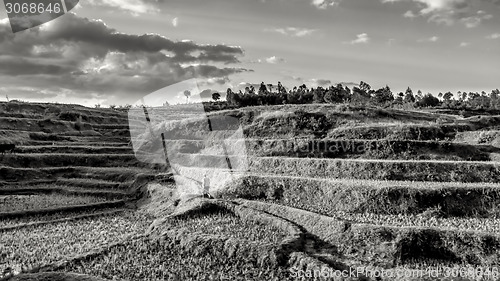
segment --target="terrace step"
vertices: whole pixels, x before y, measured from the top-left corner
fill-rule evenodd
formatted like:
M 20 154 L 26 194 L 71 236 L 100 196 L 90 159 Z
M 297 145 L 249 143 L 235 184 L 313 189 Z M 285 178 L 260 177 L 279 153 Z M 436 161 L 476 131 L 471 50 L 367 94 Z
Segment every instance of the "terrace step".
M 32 154 L 6 154 L 0 156 L 0 164 L 11 167 L 35 168 L 52 167 L 82 166 L 97 167 L 116 167 L 139 166 L 141 165 L 134 154 L 58 154 L 54 153 L 50 154 L 38 154 L 34 153 Z
M 128 181 L 132 181 L 138 174 L 142 174 L 151 173 L 151 169 L 147 168 L 131 167 L 75 167 L 74 173 L 65 175 L 62 176 L 65 178 L 74 178 L 89 179 L 120 182 Z
M 131 143 L 117 142 L 105 142 L 101 143 L 95 142 L 86 142 L 76 141 L 76 140 L 72 142 L 62 141 L 57 142 L 49 141 L 28 141 L 24 143 L 24 145 L 29 146 L 64 146 L 70 146 L 68 147 L 75 146 L 96 147 L 131 147 Z
M 64 207 L 48 208 L 39 210 L 33 210 L 13 212 L 6 212 L 0 213 L 0 219 L 6 219 L 19 218 L 37 215 L 46 214 L 51 214 L 69 212 L 84 212 L 87 210 L 91 210 L 113 208 L 123 207 L 127 204 L 127 200 L 116 200 L 114 201 L 110 201 L 108 202 L 91 204 L 81 205 L 68 206 Z
M 57 223 L 61 222 L 72 221 L 81 219 L 98 217 L 110 215 L 117 214 L 127 211 L 129 209 L 119 208 L 109 208 L 111 209 L 101 211 L 97 210 L 98 212 L 93 213 L 91 212 L 84 214 L 68 216 L 61 218 L 57 218 L 31 222 L 25 223 L 20 223 L 13 225 L 0 227 L 0 231 L 10 231 L 21 228 L 28 227 L 45 225 Z
M 110 142 L 117 143 L 115 142 L 124 143 L 129 143 L 130 141 L 130 137 L 122 136 L 104 136 L 100 137 L 90 136 L 83 136 L 76 138 L 77 141 L 86 142 L 92 142 L 90 143 L 96 142 L 101 143 L 106 142 Z
M 371 179 L 372 180 L 397 180 L 451 182 L 479 182 L 500 183 L 500 162 L 492 162 L 448 161 L 443 161 L 427 160 L 423 161 L 405 160 L 369 160 L 347 159 L 323 159 L 301 158 L 279 157 L 249 157 L 249 162 L 250 170 L 255 173 L 269 173 L 305 177 L 331 178 Z M 215 163 L 222 163 L 224 159 L 216 158 L 209 158 L 197 157 L 196 160 L 187 158 L 182 160 L 187 164 L 200 166 L 204 164 L 208 166 L 210 162 Z
M 26 182 L 29 178 L 29 182 L 48 181 L 55 181 L 59 176 L 72 173 L 76 170 L 71 167 L 60 167 L 38 168 L 12 167 L 10 166 L 0 165 L 0 181 L 9 184 L 21 183 Z
M 48 153 L 63 154 L 120 154 L 133 153 L 132 148 L 128 147 L 106 146 L 87 146 L 74 144 L 70 146 L 62 145 L 58 144 L 56 145 L 49 145 L 27 146 L 22 146 L 16 147 L 16 153 L 26 153 L 44 154 Z
M 261 200 L 270 200 L 277 203 L 281 203 L 331 216 L 337 216 L 339 212 L 344 213 L 384 215 L 433 215 L 441 217 L 473 217 L 477 218 L 490 217 L 500 217 L 500 212 L 497 207 L 500 203 L 500 184 L 476 183 L 450 183 L 428 182 L 353 180 L 349 179 L 325 179 L 257 174 L 248 174 L 226 184 L 226 188 L 219 195 L 231 198 L 241 198 Z
M 120 199 L 124 199 L 132 194 L 127 192 L 118 190 L 108 190 L 86 189 L 72 189 L 65 186 L 61 186 L 62 184 L 58 185 L 44 186 L 35 187 L 37 186 L 28 187 L 14 188 L 0 188 L 0 195 L 28 195 L 47 194 L 51 194 L 56 193 L 66 195 L 90 196 L 101 197 L 117 200 Z
M 280 217 L 298 225 L 324 243 L 337 249 L 337 253 L 345 259 L 367 265 L 388 269 L 396 268 L 402 265 L 410 269 L 414 266 L 423 263 L 434 263 L 444 265 L 469 263 L 471 259 L 476 261 L 475 266 L 491 266 L 500 263 L 500 256 L 490 254 L 493 247 L 496 252 L 500 244 L 500 235 L 475 231 L 454 230 L 425 227 L 396 227 L 373 224 L 358 223 L 321 215 L 312 212 L 286 206 L 268 203 L 244 200 L 238 200 L 242 205 Z
M 105 189 L 110 190 L 127 190 L 133 183 L 133 181 L 121 182 L 117 182 L 100 180 L 85 178 L 87 179 L 77 178 L 61 178 L 57 180 L 57 185 L 62 185 L 75 187 L 79 187 L 87 189 L 97 189 L 101 190 Z
M 340 158 L 391 159 L 416 160 L 432 160 L 475 161 L 487 161 L 491 159 L 489 153 L 500 152 L 500 148 L 489 146 L 481 146 L 439 141 L 424 141 L 376 140 L 331 139 L 300 139 L 238 139 L 232 140 L 231 144 L 226 144 L 227 150 L 234 150 L 244 146 L 248 155 L 265 157 L 266 156 L 276 156 L 310 158 Z M 204 154 L 204 151 L 218 149 L 223 154 L 222 146 L 215 141 L 207 142 L 200 140 L 185 140 L 166 140 L 167 148 L 171 147 L 181 152 L 193 154 Z

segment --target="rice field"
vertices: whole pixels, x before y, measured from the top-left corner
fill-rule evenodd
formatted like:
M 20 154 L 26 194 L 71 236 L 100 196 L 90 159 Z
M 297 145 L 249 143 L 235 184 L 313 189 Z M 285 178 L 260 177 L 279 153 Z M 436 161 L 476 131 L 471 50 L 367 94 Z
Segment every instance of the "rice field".
M 23 269 L 28 269 L 80 255 L 102 248 L 111 243 L 116 243 L 133 236 L 142 234 L 152 221 L 152 218 L 147 215 L 136 212 L 129 211 L 124 213 L 92 218 L 85 218 L 78 220 L 58 222 L 39 226 L 31 226 L 0 232 L 2 255 L 0 261 L 0 272 L 10 267 L 15 272 L 19 272 Z
M 177 229 L 185 229 L 189 233 L 200 233 L 210 235 L 210 234 L 215 235 L 243 240 L 256 241 L 263 243 L 267 243 L 278 244 L 285 238 L 286 234 L 283 230 L 270 224 L 254 221 L 243 220 L 230 211 L 221 211 L 223 210 L 210 214 L 202 214 L 196 215 L 186 218 L 179 219 L 177 218 L 170 222 L 170 227 Z
M 222 252 L 210 252 L 196 255 L 183 249 L 180 245 L 168 238 L 157 240 L 146 238 L 127 242 L 122 245 L 111 247 L 108 252 L 91 259 L 74 262 L 64 267 L 62 271 L 86 274 L 114 280 L 128 280 L 133 281 L 152 280 L 223 280 L 227 279 L 234 280 L 292 280 L 285 268 L 260 267 L 241 256 L 237 256 L 229 258 Z
M 69 206 L 90 204 L 106 202 L 105 198 L 93 196 L 64 195 L 61 194 L 40 194 L 36 195 L 12 195 L 0 196 L 0 212 L 14 212 L 34 210 L 39 210 L 60 207 L 65 207 Z

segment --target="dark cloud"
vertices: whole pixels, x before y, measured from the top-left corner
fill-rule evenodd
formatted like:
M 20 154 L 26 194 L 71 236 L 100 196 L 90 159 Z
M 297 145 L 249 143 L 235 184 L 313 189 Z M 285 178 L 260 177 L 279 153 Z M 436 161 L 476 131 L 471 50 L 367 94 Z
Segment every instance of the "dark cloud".
M 226 83 L 230 75 L 250 70 L 236 67 L 223 67 L 219 66 L 239 62 L 238 58 L 244 54 L 240 47 L 221 45 L 204 45 L 189 41 L 174 41 L 156 34 L 132 35 L 121 33 L 107 26 L 104 22 L 82 18 L 70 13 L 44 26 L 23 32 L 14 35 L 6 24 L 0 24 L 0 80 L 7 81 L 6 76 L 12 77 L 8 86 L 28 86 L 32 85 L 52 87 L 56 85 L 63 90 L 73 90 L 78 92 L 115 96 L 116 102 L 127 100 L 131 101 L 168 85 L 196 77 L 213 79 Z
M 8 57 L 6 58 L 0 57 L 0 74 L 13 76 L 18 75 L 32 75 L 36 74 L 51 75 L 62 75 L 71 71 L 75 71 L 75 69 L 68 67 L 58 65 L 50 64 L 44 64 L 31 61 L 22 58 L 18 58 Z

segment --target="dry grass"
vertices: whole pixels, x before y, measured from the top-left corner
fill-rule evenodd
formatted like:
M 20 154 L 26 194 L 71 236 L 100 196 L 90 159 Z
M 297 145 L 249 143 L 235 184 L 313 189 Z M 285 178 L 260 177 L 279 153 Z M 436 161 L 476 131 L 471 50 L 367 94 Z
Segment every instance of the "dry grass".
M 338 212 L 388 214 L 394 215 L 405 214 L 420 214 L 432 209 L 438 209 L 437 215 L 444 217 L 500 217 L 500 211 L 498 207 L 500 203 L 500 184 L 472 183 L 467 184 L 455 183 L 382 181 L 360 180 L 334 180 L 294 177 L 253 175 L 244 177 L 226 185 L 226 187 L 217 192 L 218 196 L 233 198 L 265 199 L 316 212 L 333 216 Z
M 243 240 L 258 241 L 265 243 L 270 243 L 277 244 L 281 242 L 286 235 L 282 230 L 272 225 L 256 222 L 242 220 L 232 212 L 224 211 L 220 210 L 209 214 L 200 214 L 185 218 L 179 219 L 174 219 L 171 223 L 171 227 L 176 228 L 185 228 L 191 233 L 197 232 L 210 235 L 216 235 Z
M 79 220 L 54 223 L 54 224 L 21 228 L 2 232 L 3 253 L 6 253 L 0 258 L 1 271 L 8 267 L 12 267 L 15 271 L 19 271 L 23 268 L 30 268 L 60 260 L 71 256 L 85 253 L 92 250 L 120 240 L 126 237 L 135 235 L 143 232 L 151 222 L 151 218 L 140 213 L 128 212 L 127 213 L 94 218 L 86 218 Z
M 106 253 L 90 259 L 72 263 L 61 270 L 82 273 L 109 279 L 140 280 L 221 280 L 226 279 L 237 280 L 290 280 L 288 272 L 283 268 L 262 267 L 243 256 L 233 256 L 229 258 L 224 251 L 208 250 L 197 254 L 189 251 L 173 239 L 166 237 L 156 240 L 144 238 L 121 245 L 113 247 Z
M 500 182 L 500 168 L 499 163 L 493 162 L 467 162 L 445 161 L 413 161 L 391 160 L 355 160 L 333 159 L 311 159 L 276 157 L 267 157 L 255 158 L 251 157 L 249 163 L 252 172 L 257 173 L 266 173 L 281 174 L 289 176 L 311 177 L 324 178 L 346 178 L 357 179 L 390 180 L 426 181 L 449 182 L 489 182 L 491 183 Z
M 0 156 L 2 163 L 11 167 L 35 168 L 50 167 L 84 166 L 96 167 L 142 166 L 140 164 L 133 154 L 23 154 L 7 154 Z
M 28 210 L 39 210 L 47 208 L 62 207 L 77 205 L 90 204 L 104 202 L 107 200 L 104 198 L 92 196 L 76 196 L 56 194 L 41 194 L 39 195 L 20 195 L 0 196 L 0 212 L 14 212 Z
M 402 264 L 408 264 L 414 266 L 420 263 L 431 261 L 436 262 L 445 261 L 449 264 L 471 264 L 485 266 L 492 266 L 499 263 L 500 259 L 497 252 L 500 248 L 500 236 L 475 232 L 471 232 L 460 230 L 442 230 L 434 228 L 416 227 L 394 227 L 356 223 L 350 223 L 340 219 L 319 215 L 315 213 L 283 206 L 258 202 L 246 201 L 240 201 L 248 206 L 277 215 L 303 226 L 306 230 L 338 248 L 339 253 L 343 254 L 346 259 L 360 262 L 365 265 L 372 265 L 390 268 Z

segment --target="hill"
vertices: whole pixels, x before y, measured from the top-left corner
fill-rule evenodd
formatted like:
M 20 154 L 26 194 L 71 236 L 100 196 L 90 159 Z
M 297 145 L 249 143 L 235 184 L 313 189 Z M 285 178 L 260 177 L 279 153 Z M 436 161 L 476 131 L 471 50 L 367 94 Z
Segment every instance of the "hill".
M 345 280 L 422 280 L 445 280 L 448 273 L 465 269 L 492 268 L 500 262 L 498 227 L 500 191 L 500 116 L 475 116 L 466 118 L 449 112 L 411 111 L 342 105 L 300 105 L 262 106 L 212 112 L 204 116 L 179 112 L 171 108 L 155 109 L 154 114 L 160 118 L 130 120 L 127 112 L 108 109 L 92 109 L 74 105 L 0 103 L 0 143 L 16 143 L 16 153 L 0 155 L 0 198 L 2 202 L 0 228 L 6 246 L 0 261 L 5 276 L 17 275 L 14 280 L 53 276 L 84 279 L 89 276 L 64 274 L 85 274 L 106 280 L 162 280 L 166 278 L 193 280 L 221 279 L 290 280 L 320 272 L 330 276 L 344 272 L 357 272 Z M 216 200 L 199 197 L 198 185 L 207 175 L 210 179 L 210 190 Z M 462 271 L 461 280 L 489 280 L 486 275 L 474 276 Z M 157 160 L 165 156 L 164 148 L 168 150 L 168 164 Z M 164 147 L 158 136 L 163 133 L 165 138 Z

